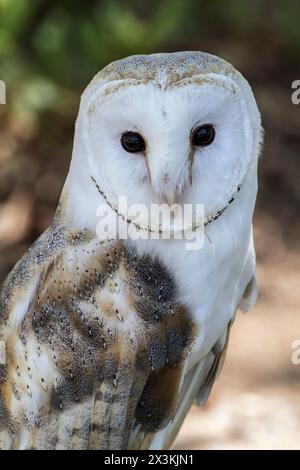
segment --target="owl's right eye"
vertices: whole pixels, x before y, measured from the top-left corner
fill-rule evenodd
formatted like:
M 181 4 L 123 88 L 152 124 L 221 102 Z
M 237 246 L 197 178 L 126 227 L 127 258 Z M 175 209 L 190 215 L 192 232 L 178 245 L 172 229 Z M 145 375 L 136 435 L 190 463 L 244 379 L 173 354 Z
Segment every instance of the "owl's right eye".
M 145 142 L 142 136 L 138 133 L 132 131 L 128 131 L 124 133 L 123 133 L 121 137 L 121 144 L 124 149 L 125 150 L 130 153 L 136 153 L 143 152 L 145 149 Z
M 192 138 L 192 144 L 197 147 L 202 147 L 210 145 L 213 141 L 214 141 L 216 132 L 215 131 L 214 127 L 210 124 L 205 124 L 201 126 L 200 126 L 193 131 Z

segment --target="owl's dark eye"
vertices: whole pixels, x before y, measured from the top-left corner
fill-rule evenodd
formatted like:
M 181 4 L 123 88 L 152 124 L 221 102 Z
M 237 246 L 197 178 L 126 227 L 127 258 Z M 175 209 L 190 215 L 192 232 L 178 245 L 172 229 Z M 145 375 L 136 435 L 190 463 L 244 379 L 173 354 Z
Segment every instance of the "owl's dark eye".
M 141 152 L 145 150 L 145 142 L 142 136 L 138 133 L 131 131 L 130 131 L 123 133 L 123 134 L 121 138 L 121 144 L 122 146 L 127 152 L 132 153 L 136 153 Z
M 214 127 L 210 124 L 206 124 L 201 126 L 200 126 L 193 131 L 192 136 L 192 145 L 195 146 L 207 146 L 211 144 L 214 141 L 215 137 L 215 131 Z

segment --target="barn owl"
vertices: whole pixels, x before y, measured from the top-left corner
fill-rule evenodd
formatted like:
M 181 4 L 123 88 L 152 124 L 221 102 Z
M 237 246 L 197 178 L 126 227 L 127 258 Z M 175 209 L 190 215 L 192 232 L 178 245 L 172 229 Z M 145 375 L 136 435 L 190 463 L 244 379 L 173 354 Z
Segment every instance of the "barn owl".
M 237 309 L 248 310 L 256 301 L 255 258 L 252 237 L 252 219 L 257 190 L 257 166 L 261 137 L 260 115 L 250 86 L 240 73 L 224 60 L 201 51 L 133 56 L 112 63 L 99 72 L 83 93 L 76 125 L 72 160 L 53 223 L 33 245 L 8 276 L 1 291 L 0 306 L 0 449 L 162 449 L 170 447 L 192 403 L 204 404 L 224 360 L 229 334 Z M 184 237 L 180 239 L 99 237 L 97 233 L 97 209 L 101 203 L 107 208 L 108 216 L 122 219 L 124 225 L 132 223 L 118 205 L 119 196 L 126 196 L 129 204 L 141 203 L 148 207 L 154 203 L 203 204 L 203 244 L 198 250 L 187 250 Z M 145 231 L 152 229 L 141 217 L 138 223 Z

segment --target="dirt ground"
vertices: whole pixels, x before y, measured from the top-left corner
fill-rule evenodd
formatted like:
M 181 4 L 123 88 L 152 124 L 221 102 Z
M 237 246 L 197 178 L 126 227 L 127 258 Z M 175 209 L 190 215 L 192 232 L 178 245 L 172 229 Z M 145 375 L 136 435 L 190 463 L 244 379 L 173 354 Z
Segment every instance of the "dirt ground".
M 291 356 L 293 351 L 291 345 L 294 340 L 300 340 L 300 253 L 286 248 L 277 233 L 272 232 L 272 224 L 257 217 L 255 235 L 258 262 L 257 275 L 259 290 L 259 297 L 256 307 L 246 315 L 239 313 L 233 328 L 227 357 L 223 370 L 215 385 L 208 403 L 202 408 L 193 407 L 187 417 L 175 442 L 175 449 L 300 449 L 300 365 L 292 365 Z

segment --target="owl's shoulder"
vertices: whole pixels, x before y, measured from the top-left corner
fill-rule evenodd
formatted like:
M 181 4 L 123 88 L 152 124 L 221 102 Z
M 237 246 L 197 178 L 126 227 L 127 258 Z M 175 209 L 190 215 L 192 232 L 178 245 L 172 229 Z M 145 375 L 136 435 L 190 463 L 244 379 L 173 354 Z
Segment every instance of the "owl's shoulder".
M 6 322 L 10 313 L 15 305 L 24 302 L 26 305 L 27 297 L 32 297 L 40 285 L 41 278 L 51 268 L 53 269 L 59 262 L 62 259 L 66 256 L 68 249 L 84 244 L 91 236 L 86 231 L 78 232 L 67 231 L 66 227 L 55 218 L 53 222 L 48 228 L 33 244 L 10 272 L 1 288 L 0 295 L 0 325 Z M 30 291 L 32 295 L 28 295 Z

